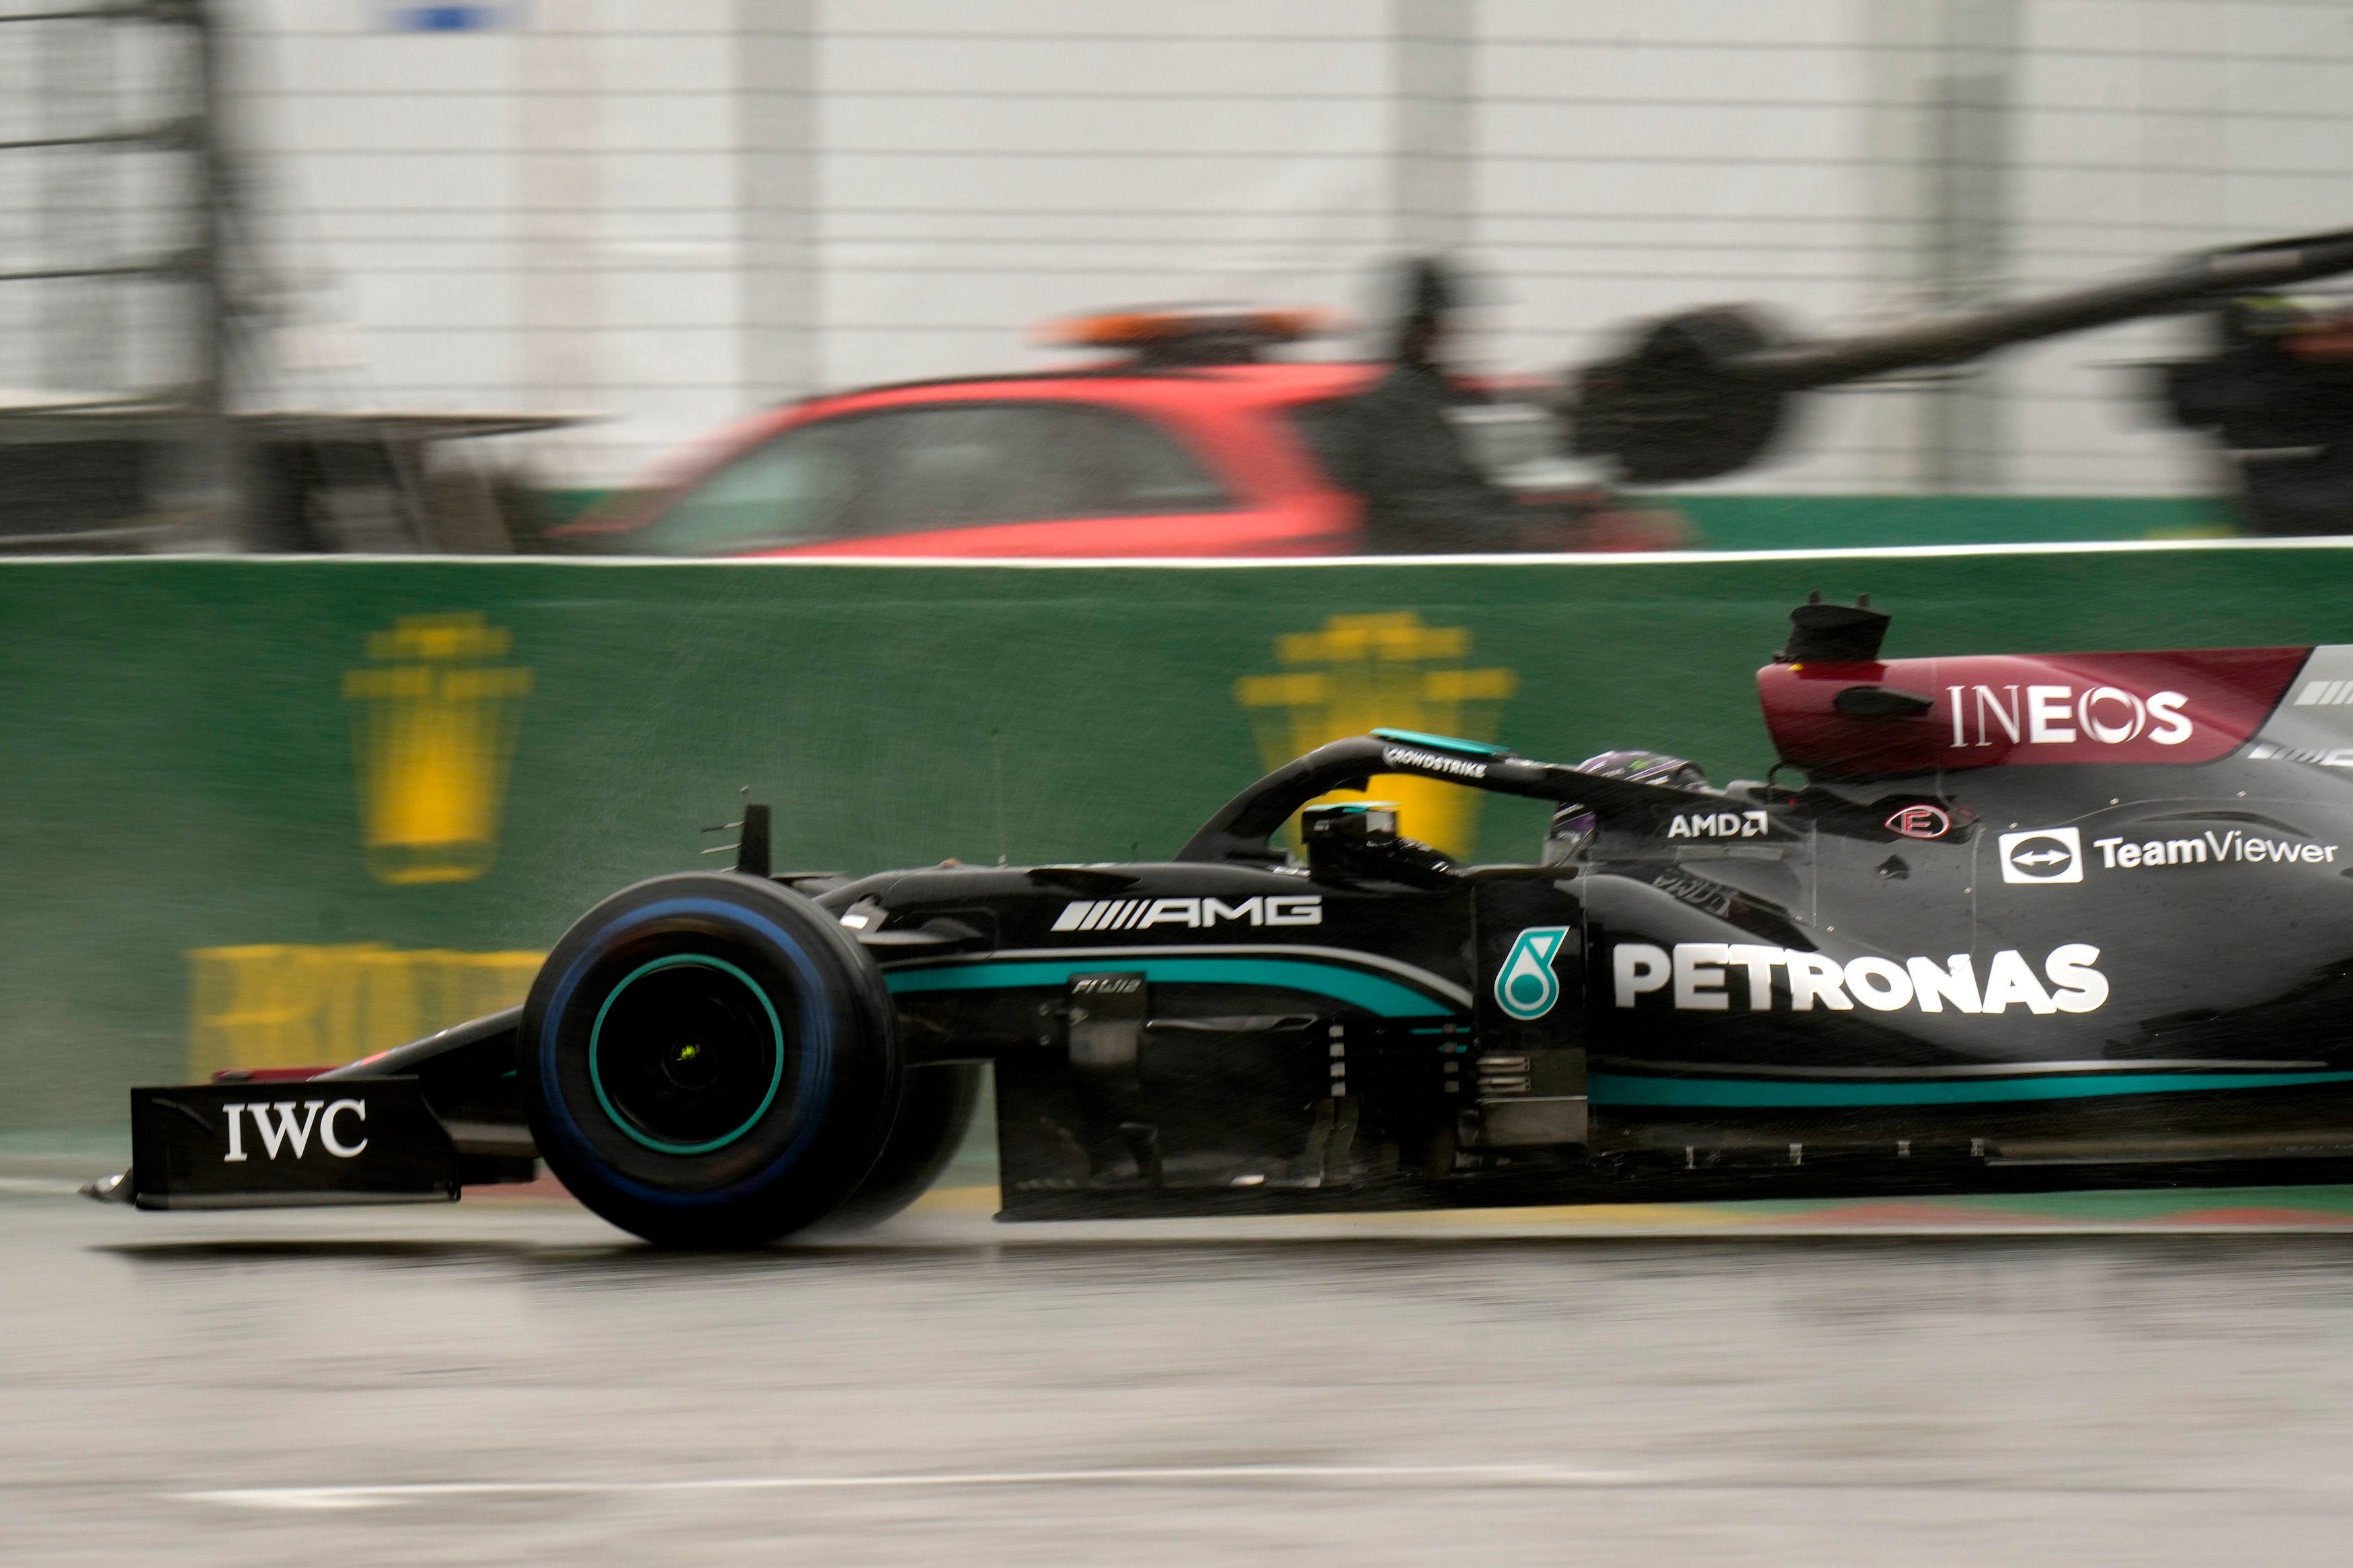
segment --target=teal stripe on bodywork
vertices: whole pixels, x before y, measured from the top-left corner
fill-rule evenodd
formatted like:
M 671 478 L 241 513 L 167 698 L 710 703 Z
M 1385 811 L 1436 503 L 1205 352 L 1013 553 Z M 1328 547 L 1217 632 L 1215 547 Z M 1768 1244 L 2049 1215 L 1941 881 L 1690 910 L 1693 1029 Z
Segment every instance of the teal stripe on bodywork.
M 1378 739 L 1475 756 L 1511 756 L 1508 747 L 1429 732 L 1390 728 L 1376 728 L 1369 732 Z
M 1455 1008 L 1388 979 L 1338 966 L 1295 960 L 1232 958 L 1103 958 L 1063 961 L 988 963 L 886 973 L 886 983 L 893 994 L 1063 985 L 1075 973 L 1142 973 L 1149 982 L 1261 985 L 1319 994 L 1385 1016 L 1452 1016 Z
M 1951 1104 L 2062 1100 L 2141 1094 L 2225 1090 L 2353 1082 L 2353 1071 L 2337 1072 L 2070 1075 L 1992 1080 L 1883 1083 L 1802 1083 L 1757 1080 L 1656 1078 L 1595 1073 L 1588 1079 L 1589 1097 L 1595 1104 L 1710 1108 L 1821 1108 Z

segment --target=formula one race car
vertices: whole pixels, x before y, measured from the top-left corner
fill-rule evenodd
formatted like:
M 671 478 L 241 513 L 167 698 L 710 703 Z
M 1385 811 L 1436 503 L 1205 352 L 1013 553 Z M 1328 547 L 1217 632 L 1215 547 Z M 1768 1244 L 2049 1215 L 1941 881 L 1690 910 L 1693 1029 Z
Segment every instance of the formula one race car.
M 1250 785 L 1165 863 L 913 869 L 848 879 L 768 874 L 765 816 L 748 811 L 735 870 L 652 879 L 590 910 L 554 948 L 523 1005 L 301 1082 L 242 1074 L 204 1088 L 133 1090 L 134 1163 L 105 1194 L 153 1209 L 454 1198 L 462 1184 L 527 1176 L 536 1156 L 596 1212 L 656 1243 L 726 1247 L 889 1215 L 923 1190 L 960 1142 L 986 1066 L 995 1068 L 1004 1218 L 1050 1219 L 1550 1202 L 2353 1179 L 2353 647 L 1879 660 L 1885 616 L 1814 602 L 1757 680 L 1778 754 L 1809 782 L 1707 787 L 1690 766 L 1571 769 L 1465 741 L 1394 731 L 1326 744 Z M 1557 803 L 1556 831 L 1536 863 L 1463 868 L 1402 837 L 1380 805 L 1309 803 L 1401 773 Z M 1276 843 L 1296 816 L 1300 854 Z

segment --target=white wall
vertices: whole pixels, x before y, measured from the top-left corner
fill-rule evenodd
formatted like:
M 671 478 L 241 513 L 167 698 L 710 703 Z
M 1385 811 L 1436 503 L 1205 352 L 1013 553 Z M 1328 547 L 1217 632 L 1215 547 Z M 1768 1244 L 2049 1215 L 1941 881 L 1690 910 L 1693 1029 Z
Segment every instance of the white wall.
M 828 7 L 822 61 L 825 378 L 833 383 L 1002 368 L 1029 357 L 1023 343 L 1036 322 L 1088 307 L 1174 299 L 1337 299 L 1388 236 L 1388 61 L 1383 7 L 1352 0 L 1200 0 L 1173 5 L 1107 5 L 1079 0 L 963 4 L 949 0 L 861 0 Z
M 248 0 L 245 126 L 277 250 L 290 269 L 330 281 L 317 313 L 349 331 L 297 333 L 295 359 L 353 362 L 299 375 L 288 395 L 385 405 L 613 410 L 617 422 L 534 444 L 552 478 L 611 483 L 714 424 L 768 400 L 820 386 L 1044 363 L 1029 338 L 1045 318 L 1092 306 L 1176 298 L 1338 299 L 1387 239 L 1388 59 L 1379 8 L 1350 0 L 1196 0 L 1183 7 L 878 0 L 827 5 L 764 0 L 540 0 L 517 30 L 417 34 L 382 31 L 384 6 L 361 0 Z M 811 205 L 797 234 L 774 196 L 797 191 Z M 796 115 L 795 71 L 822 88 Z
M 1868 300 L 1872 170 L 1863 154 L 1863 108 L 1869 74 L 1858 0 L 1487 0 L 1477 15 L 1474 254 L 1494 272 L 1504 302 L 1493 357 L 1514 365 L 1554 369 L 1602 353 L 1627 321 L 1699 304 L 1761 300 L 1802 323 L 1852 317 Z M 1744 482 L 1760 489 L 1854 487 L 1862 479 L 1847 408 L 1825 405 L 1810 434 L 1828 444 L 1800 461 Z
M 293 334 L 284 401 L 383 406 L 608 410 L 617 422 L 538 443 L 551 479 L 607 483 L 746 405 L 736 10 L 718 0 L 540 0 L 519 29 L 423 34 L 385 30 L 377 0 L 246 0 L 240 139 L 251 151 L 255 191 L 280 270 L 319 287 L 302 301 L 313 329 Z
M 53 145 L 0 151 L 0 274 L 50 273 L 67 269 L 153 265 L 182 253 L 194 238 L 186 191 L 195 160 L 185 152 L 153 146 Z M 201 347 L 190 324 L 189 289 L 176 279 L 117 276 L 0 281 L 0 394 L 47 391 L 115 394 L 185 384 L 196 375 Z M 192 108 L 189 34 L 176 27 L 51 20 L 0 26 L 0 143 L 121 134 L 176 121 Z M 10 7 L 13 14 L 69 12 L 78 6 Z
M 1493 368 L 1551 369 L 1595 351 L 1613 323 L 1687 304 L 1762 299 L 1819 331 L 1876 321 L 1918 303 L 1924 119 L 1905 98 L 1927 54 L 1891 17 L 1932 17 L 1937 0 L 532 0 L 514 30 L 423 35 L 384 32 L 379 0 L 242 0 L 248 139 L 280 264 L 325 284 L 305 309 L 335 330 L 294 333 L 290 401 L 611 409 L 617 422 L 536 445 L 552 479 L 607 483 L 727 416 L 809 387 L 1052 363 L 1028 340 L 1041 319 L 1097 305 L 1226 297 L 1361 303 L 1369 269 L 1407 234 L 1457 233 L 1499 296 L 1476 353 Z M 2353 222 L 2353 21 L 2341 5 L 2261 0 L 2020 0 L 2008 209 L 2014 289 L 2049 289 L 2193 246 Z M 2166 330 L 2137 327 L 2069 341 L 2016 358 L 1995 383 L 2000 482 L 2027 491 L 2152 492 L 2200 481 L 2184 439 L 2134 427 L 2106 362 L 2141 353 Z M 1918 394 L 1824 397 L 1801 460 L 1736 482 L 1749 489 L 1899 489 L 1918 480 Z M 1456 215 L 1401 215 L 1398 193 L 1426 205 L 1457 162 Z M 1453 26 L 1469 41 L 1435 65 L 1409 38 Z
M 2016 184 L 2017 280 L 2026 289 L 2062 287 L 2176 251 L 2353 226 L 2353 9 L 2329 0 L 2037 0 L 2030 8 L 2022 64 Z M 2009 420 L 2014 487 L 2033 493 L 2165 492 L 2209 483 L 2200 449 L 2137 414 L 2128 396 L 2131 361 L 2171 353 L 2197 340 L 2176 322 L 2117 327 L 2021 354 L 2011 374 Z

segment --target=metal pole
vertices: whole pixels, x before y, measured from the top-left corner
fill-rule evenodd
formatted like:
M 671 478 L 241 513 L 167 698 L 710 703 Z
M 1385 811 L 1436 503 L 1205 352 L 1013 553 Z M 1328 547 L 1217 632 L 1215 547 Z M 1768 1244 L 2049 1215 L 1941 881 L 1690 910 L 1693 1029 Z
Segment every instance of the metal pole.
M 2019 0 L 1946 0 L 1941 69 L 1932 80 L 1933 160 L 1930 165 L 1929 282 L 1936 305 L 1947 310 L 1968 310 L 1999 297 L 2009 269 L 2009 165 Z M 1987 365 L 1955 377 L 1932 391 L 1923 431 L 1922 477 L 1928 489 L 1943 492 L 1986 492 L 1999 488 L 2004 476 L 2000 371 Z
M 216 500 L 217 530 L 226 542 L 248 543 L 251 525 L 245 504 L 243 463 L 231 415 L 231 363 L 233 315 L 225 250 L 226 211 L 231 194 L 222 135 L 223 66 L 219 20 L 211 0 L 181 0 L 181 17 L 189 26 L 195 95 L 188 132 L 196 174 L 188 270 L 195 298 L 195 369 L 191 402 L 195 434 L 210 456 L 209 487 Z

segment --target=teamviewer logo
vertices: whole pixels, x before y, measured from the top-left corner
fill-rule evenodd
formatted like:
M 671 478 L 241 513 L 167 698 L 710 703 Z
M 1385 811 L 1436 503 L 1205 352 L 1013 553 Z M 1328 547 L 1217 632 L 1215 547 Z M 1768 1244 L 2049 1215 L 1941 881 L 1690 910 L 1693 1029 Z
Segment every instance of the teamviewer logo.
M 2018 884 L 2079 883 L 2084 879 L 2079 830 L 2073 826 L 2060 828 L 2013 832 L 2000 836 L 1999 848 L 2004 882 Z

